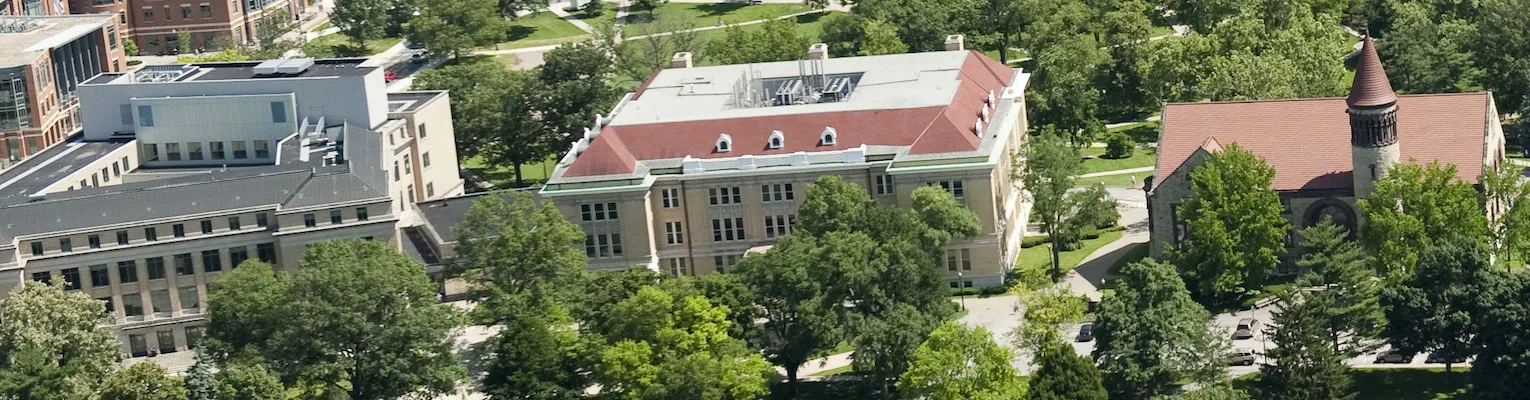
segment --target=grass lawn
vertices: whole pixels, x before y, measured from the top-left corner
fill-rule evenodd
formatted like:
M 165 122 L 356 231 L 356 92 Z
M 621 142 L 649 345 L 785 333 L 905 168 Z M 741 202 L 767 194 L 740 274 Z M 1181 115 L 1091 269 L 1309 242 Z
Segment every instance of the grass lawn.
M 1174 34 L 1174 28 L 1167 26 L 1151 26 L 1149 37 L 1158 37 L 1163 36 L 1170 35 Z
M 1468 368 L 1453 368 L 1452 372 L 1446 373 L 1443 368 L 1423 368 L 1419 369 L 1351 369 L 1352 382 L 1351 387 L 1355 394 L 1355 399 L 1425 400 L 1474 400 L 1478 397 L 1472 394 Z M 1233 382 L 1233 386 L 1247 390 L 1252 394 L 1257 387 L 1259 374 L 1255 373 L 1236 378 Z
M 514 188 L 514 169 L 507 166 L 489 166 L 482 158 L 474 157 L 463 161 L 462 166 L 481 178 L 488 181 L 497 189 L 503 189 Z M 524 185 L 535 185 L 545 181 L 556 165 L 556 161 L 553 157 L 543 162 L 523 165 L 522 170 Z
M 333 26 L 332 22 L 328 21 L 326 21 L 326 22 L 313 29 L 313 31 L 320 31 L 333 27 Z
M 1108 175 L 1088 178 L 1080 178 L 1076 180 L 1076 187 L 1085 187 L 1097 184 L 1102 183 L 1107 187 L 1130 188 L 1139 187 L 1145 178 L 1152 175 L 1150 171 L 1140 173 Z
M 366 51 L 364 52 L 357 48 L 350 37 L 342 33 L 336 33 L 318 37 L 305 44 L 303 49 L 306 54 L 312 57 L 349 57 L 368 56 L 378 54 L 399 43 L 403 38 L 386 38 L 366 40 Z
M 492 45 L 479 48 L 491 50 L 523 48 L 558 44 L 582 40 L 588 37 L 587 33 L 571 23 L 564 20 L 551 12 L 545 11 L 524 16 L 512 22 L 505 41 Z
M 745 3 L 665 3 L 658 6 L 652 11 L 651 16 L 649 11 L 635 8 L 629 10 L 627 26 L 639 26 L 651 23 L 656 20 L 661 21 L 684 21 L 684 27 L 700 27 L 717 26 L 720 17 L 723 25 L 739 23 L 777 17 L 800 12 L 810 11 L 811 8 L 803 4 L 763 4 L 749 5 Z
M 1116 241 L 1122 236 L 1123 232 L 1118 230 L 1116 231 L 1104 232 L 1097 238 L 1083 240 L 1080 248 L 1070 251 L 1065 251 L 1060 254 L 1060 271 L 1068 271 L 1074 268 L 1087 256 L 1106 244 Z M 1030 268 L 1036 268 L 1046 271 L 1051 262 L 1051 243 L 1020 250 L 1016 268 L 1024 270 Z
M 840 12 L 827 12 L 797 16 L 793 18 L 797 25 L 798 33 L 809 39 L 809 43 L 817 43 L 822 32 L 823 24 L 830 15 Z M 721 37 L 725 34 L 726 28 L 696 32 L 698 42 L 705 43 Z M 739 27 L 752 33 L 762 29 L 764 24 L 756 24 Z M 716 60 L 704 57 L 697 65 L 704 66 L 717 65 Z
M 1109 159 L 1103 158 L 1107 148 L 1099 147 L 1089 147 L 1080 151 L 1084 157 L 1084 173 L 1092 173 L 1154 166 L 1156 159 L 1156 148 L 1146 147 L 1138 147 L 1129 158 L 1117 159 Z

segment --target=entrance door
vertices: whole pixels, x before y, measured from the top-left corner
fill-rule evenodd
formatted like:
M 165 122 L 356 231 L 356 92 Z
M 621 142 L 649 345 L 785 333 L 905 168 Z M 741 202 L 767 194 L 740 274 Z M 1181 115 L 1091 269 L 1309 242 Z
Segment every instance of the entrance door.
M 130 352 L 132 357 L 142 357 L 148 355 L 148 347 L 144 335 L 140 334 L 129 334 Z
M 172 330 L 161 330 L 157 332 L 157 337 L 159 348 L 159 354 L 165 354 L 176 352 L 175 338 Z

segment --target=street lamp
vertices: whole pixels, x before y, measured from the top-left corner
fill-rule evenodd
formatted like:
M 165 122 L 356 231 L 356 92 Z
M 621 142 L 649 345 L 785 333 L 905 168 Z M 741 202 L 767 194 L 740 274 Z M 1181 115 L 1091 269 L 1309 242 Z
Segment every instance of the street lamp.
M 958 271 L 958 286 L 959 294 L 961 305 L 964 310 L 966 309 L 965 302 L 965 288 L 964 275 L 962 271 Z

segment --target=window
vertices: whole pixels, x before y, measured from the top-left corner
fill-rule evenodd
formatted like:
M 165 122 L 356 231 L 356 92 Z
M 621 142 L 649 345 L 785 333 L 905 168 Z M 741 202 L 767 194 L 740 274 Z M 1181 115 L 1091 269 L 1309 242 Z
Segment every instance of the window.
M 213 226 L 211 220 L 201 220 L 200 223 L 200 229 L 203 234 L 209 234 L 213 232 Z
M 59 240 L 60 246 L 60 250 L 63 252 L 72 252 L 72 240 L 69 238 L 62 238 Z
M 262 243 L 256 245 L 257 256 L 259 260 L 268 263 L 276 263 L 276 253 L 273 243 Z
M 666 243 L 672 245 L 684 243 L 682 222 L 677 221 L 665 222 L 666 239 Z
M 186 145 L 187 146 L 188 158 L 190 160 L 203 160 L 202 143 L 198 142 L 187 142 Z
M 148 241 L 157 241 L 157 229 L 154 227 L 146 227 L 145 230 L 145 236 Z
M 110 319 L 116 319 L 116 311 L 114 307 L 114 298 L 109 296 L 104 298 L 98 298 L 97 300 L 104 302 L 105 310 L 108 315 Z
M 712 188 L 709 189 L 709 200 L 711 205 L 718 205 L 737 204 L 741 203 L 741 192 L 739 187 L 735 186 L 734 187 Z
M 329 216 L 331 224 L 341 224 L 342 220 L 341 210 L 336 209 L 336 210 L 329 210 Z
M 94 265 L 88 267 L 89 270 L 92 287 L 105 287 L 111 285 L 109 275 L 108 266 L 104 264 Z
M 185 333 L 188 349 L 194 349 L 199 342 L 201 337 L 203 336 L 203 328 L 199 326 L 195 327 L 185 327 Z
M 135 292 L 123 295 L 123 302 L 124 314 L 129 317 L 138 316 L 142 316 L 144 312 L 140 294 Z M 132 336 L 139 336 L 141 341 L 141 335 L 129 335 Z
M 185 253 L 181 254 L 177 254 L 173 256 L 174 266 L 177 276 L 183 276 L 192 275 L 194 271 L 192 256 L 190 253 Z
M 425 187 L 426 191 L 427 197 L 434 197 L 433 182 L 427 182 Z
M 122 231 L 117 231 L 116 234 L 117 243 L 120 245 L 127 245 L 129 242 L 129 236 L 126 230 Z
M 367 209 L 364 207 L 357 207 L 355 210 L 357 220 L 364 221 L 368 220 L 369 215 Z
M 30 246 L 32 255 L 39 256 L 43 254 L 43 246 L 41 242 L 31 242 Z
M 168 290 L 164 289 L 152 290 L 150 292 L 152 312 L 156 313 L 166 313 L 172 311 Z
M 243 159 L 247 158 L 248 154 L 246 150 L 246 141 L 235 141 L 231 143 L 233 159 Z
M 680 196 L 678 188 L 666 188 L 661 190 L 662 204 L 663 208 L 678 208 L 680 205 Z
M 716 140 L 716 151 L 722 153 L 731 152 L 731 136 L 727 134 L 723 134 Z
M 263 140 L 258 140 L 253 142 L 253 146 L 255 153 L 255 158 L 263 159 L 270 158 L 269 147 L 268 149 L 269 143 Z
M 826 127 L 821 134 L 821 145 L 835 145 L 837 142 L 837 131 L 832 127 Z
M 183 224 L 175 224 L 172 226 L 173 236 L 178 238 L 185 236 L 185 229 Z
M 146 143 L 141 146 L 141 151 L 143 154 L 143 160 L 146 162 L 155 162 L 159 161 L 158 148 L 158 144 L 152 144 Z
M 140 105 L 138 108 L 138 122 L 141 127 L 154 127 L 154 120 L 151 106 L 145 105 Z M 152 20 L 152 11 L 146 9 L 146 16 L 148 20 Z
M 594 234 L 586 235 L 586 249 L 587 257 L 596 258 L 605 258 L 623 255 L 622 252 L 620 234 Z
M 119 275 L 119 283 L 133 283 L 138 281 L 138 276 L 135 261 L 123 261 L 117 263 Z
M 282 102 L 270 102 L 270 106 L 273 123 L 283 123 L 287 122 L 286 110 Z
M 720 219 L 712 219 L 714 242 L 745 240 L 743 224 L 743 218 L 724 218 Z
M 180 308 L 183 310 L 194 309 L 199 308 L 199 301 L 197 288 L 194 286 L 183 286 L 178 289 Z
M 163 257 L 155 257 L 146 259 L 146 267 L 149 280 L 163 279 L 166 277 L 164 261 Z
M 211 154 L 212 160 L 221 160 L 225 158 L 224 146 L 223 142 L 209 142 L 209 147 Z
M 932 185 L 936 185 L 947 191 L 949 193 L 955 198 L 959 200 L 964 199 L 963 181 L 957 180 L 950 181 L 939 181 L 930 184 Z
M 734 255 L 719 255 L 714 257 L 714 263 L 717 273 L 726 273 L 727 269 L 737 264 L 740 256 Z
M 236 246 L 228 249 L 230 257 L 230 266 L 236 268 L 248 259 L 248 251 L 247 246 Z
M 607 203 L 581 204 L 581 217 L 583 221 L 617 220 L 618 216 L 615 202 Z
M 428 152 L 426 153 L 422 153 L 422 168 L 427 168 L 431 166 L 430 156 Z
M 263 228 L 268 227 L 269 222 L 267 214 L 263 213 L 255 215 L 256 222 L 257 226 Z
M 427 135 L 426 125 L 424 123 L 420 123 L 417 127 L 417 131 L 419 139 L 420 138 L 425 138 Z
M 786 183 L 784 184 L 772 184 L 762 185 L 762 201 L 765 202 L 779 201 L 794 200 L 794 192 L 792 183 Z
M 218 250 L 207 250 L 201 252 L 204 272 L 210 272 L 221 271 L 222 267 L 220 254 Z
M 771 133 L 768 139 L 768 143 L 767 144 L 769 149 L 780 149 L 784 144 L 784 135 L 780 130 L 776 130 Z
M 65 290 L 79 290 L 81 287 L 80 273 L 78 268 L 67 268 L 60 271 L 60 272 L 65 283 Z
M 201 4 L 203 5 L 199 5 L 200 18 L 211 18 L 211 11 L 210 6 L 206 4 Z
M 893 194 L 895 189 L 892 175 L 877 175 L 875 178 L 875 193 L 878 195 L 889 195 Z
M 100 170 L 100 174 L 104 182 L 110 182 L 111 176 L 108 172 L 108 168 L 104 167 Z
M 307 213 L 303 215 L 305 227 L 316 227 L 316 219 L 314 213 Z
M 111 165 L 113 176 L 116 177 L 120 177 L 121 173 L 121 170 L 119 165 L 117 162 L 113 162 L 112 167 Z
M 402 176 L 400 169 L 400 164 L 397 160 L 393 164 L 393 171 L 394 181 L 396 182 L 400 180 Z
M 764 220 L 766 231 L 767 238 L 774 238 L 778 236 L 784 236 L 790 234 L 795 224 L 795 214 L 785 215 L 766 216 Z
M 972 268 L 971 256 L 970 249 L 949 249 L 945 251 L 945 263 L 948 271 L 970 271 Z
M 99 234 L 92 234 L 87 236 L 89 248 L 95 249 L 101 247 L 101 240 Z
M 685 258 L 667 258 L 666 262 L 668 273 L 674 276 L 688 276 L 693 274 Z
M 190 19 L 191 17 L 191 7 L 188 5 L 183 5 L 181 6 L 181 10 L 182 18 L 185 19 Z
M 180 161 L 181 159 L 180 145 L 177 143 L 165 143 L 166 159 L 168 161 Z
M 154 21 L 154 13 L 152 8 L 145 7 L 143 10 L 143 21 Z
M 412 163 L 411 163 L 406 160 L 403 164 L 405 174 L 412 175 Z
M 228 218 L 228 226 L 230 230 L 241 230 L 242 225 L 239 216 L 232 216 Z
M 32 280 L 38 282 L 47 283 L 51 283 L 51 272 L 38 272 L 32 274 Z

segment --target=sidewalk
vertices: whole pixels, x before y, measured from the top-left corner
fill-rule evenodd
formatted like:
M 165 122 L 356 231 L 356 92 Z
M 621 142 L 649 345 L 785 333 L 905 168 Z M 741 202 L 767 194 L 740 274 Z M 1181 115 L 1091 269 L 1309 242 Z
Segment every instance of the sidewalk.
M 579 28 L 587 33 L 594 33 L 594 28 L 584 21 L 574 17 L 566 11 L 563 7 L 554 6 L 547 9 L 555 15 Z
M 1154 170 L 1154 167 L 1148 166 L 1149 167 L 1144 167 L 1125 169 L 1083 174 L 1078 177 L 1085 178 L 1105 176 L 1127 174 L 1145 172 L 1150 172 Z
M 659 37 L 671 35 L 684 32 L 696 32 L 719 29 L 725 29 L 731 26 L 742 26 L 758 24 L 774 20 L 793 18 L 804 15 L 827 12 L 824 10 L 811 10 L 802 12 L 784 15 L 779 17 L 742 22 L 736 24 L 720 26 L 710 26 L 694 28 L 672 32 L 666 32 L 622 38 L 623 41 L 628 40 L 636 40 L 651 37 Z

